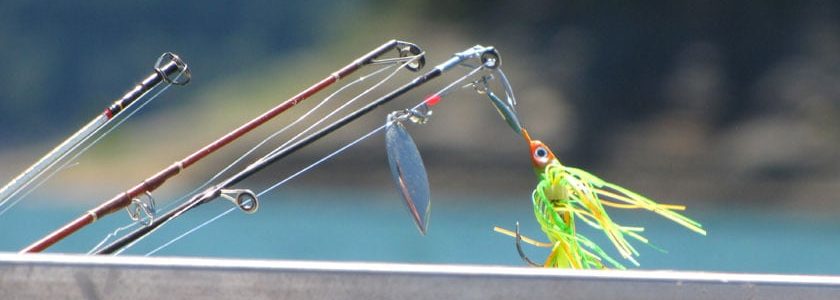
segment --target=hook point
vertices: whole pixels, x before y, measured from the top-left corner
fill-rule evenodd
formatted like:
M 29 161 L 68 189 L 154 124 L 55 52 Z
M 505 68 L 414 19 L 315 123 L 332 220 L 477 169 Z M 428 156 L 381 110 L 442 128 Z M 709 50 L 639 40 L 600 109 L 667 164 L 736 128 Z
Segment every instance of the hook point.
M 542 265 L 540 265 L 534 262 L 525 254 L 521 244 L 522 237 L 520 233 L 520 225 L 518 221 L 517 221 L 515 225 L 516 228 L 515 233 L 516 245 L 517 251 L 521 259 L 525 262 L 531 266 L 536 267 L 542 267 Z

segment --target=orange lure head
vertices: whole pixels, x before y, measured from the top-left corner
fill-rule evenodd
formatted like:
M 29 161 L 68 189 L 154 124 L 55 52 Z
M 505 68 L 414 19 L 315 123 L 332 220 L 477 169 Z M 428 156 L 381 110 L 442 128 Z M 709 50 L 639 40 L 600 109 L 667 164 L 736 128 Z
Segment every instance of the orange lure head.
M 532 140 L 526 130 L 523 127 L 522 132 L 524 137 L 529 144 L 530 148 L 531 159 L 533 166 L 538 173 L 540 173 L 545 170 L 546 166 L 557 160 L 555 156 L 551 150 L 542 142 L 538 140 Z

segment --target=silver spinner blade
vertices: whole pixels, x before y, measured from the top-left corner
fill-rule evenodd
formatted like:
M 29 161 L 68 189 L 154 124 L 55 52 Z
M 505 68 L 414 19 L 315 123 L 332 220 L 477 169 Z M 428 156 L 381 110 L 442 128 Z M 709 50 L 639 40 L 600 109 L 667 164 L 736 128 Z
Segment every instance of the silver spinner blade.
M 430 192 L 427 174 L 420 154 L 413 140 L 400 121 L 388 122 L 385 138 L 387 155 L 393 179 L 405 203 L 421 234 L 425 235 L 428 225 L 430 210 Z

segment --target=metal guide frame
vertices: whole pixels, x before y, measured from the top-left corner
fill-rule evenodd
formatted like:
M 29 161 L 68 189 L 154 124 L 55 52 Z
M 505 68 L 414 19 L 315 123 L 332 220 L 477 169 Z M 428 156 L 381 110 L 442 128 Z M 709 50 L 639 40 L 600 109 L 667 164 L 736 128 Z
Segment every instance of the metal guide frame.
M 319 298 L 342 299 L 410 298 L 479 299 L 494 298 L 635 299 L 833 299 L 840 298 L 840 276 L 754 274 L 671 271 L 617 271 L 567 270 L 518 267 L 415 264 L 220 259 L 198 258 L 166 258 L 65 255 L 34 255 L 0 254 L 0 298 L 124 298 L 128 299 L 157 297 L 172 298 L 207 296 L 218 298 Z

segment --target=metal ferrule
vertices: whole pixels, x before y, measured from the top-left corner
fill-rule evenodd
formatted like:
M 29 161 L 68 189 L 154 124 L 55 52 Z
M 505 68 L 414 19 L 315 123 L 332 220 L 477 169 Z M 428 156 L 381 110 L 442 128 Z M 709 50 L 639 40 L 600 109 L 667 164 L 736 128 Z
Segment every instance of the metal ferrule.
M 435 67 L 442 72 L 447 71 L 452 68 L 462 63 L 467 60 L 474 58 L 480 58 L 481 55 L 486 52 L 491 51 L 495 48 L 491 47 L 488 47 L 477 45 L 464 51 L 457 53 L 451 58 Z

